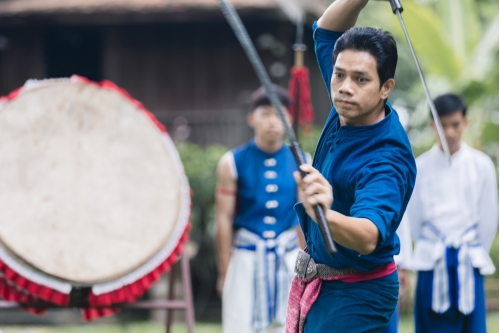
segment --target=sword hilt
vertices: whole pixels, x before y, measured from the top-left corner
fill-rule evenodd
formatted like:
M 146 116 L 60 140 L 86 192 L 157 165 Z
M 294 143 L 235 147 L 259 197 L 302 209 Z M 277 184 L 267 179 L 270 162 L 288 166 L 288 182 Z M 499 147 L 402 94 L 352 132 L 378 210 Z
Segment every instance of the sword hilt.
M 393 13 L 396 14 L 396 12 L 402 13 L 404 9 L 403 8 L 399 0 L 389 0 L 392 8 Z

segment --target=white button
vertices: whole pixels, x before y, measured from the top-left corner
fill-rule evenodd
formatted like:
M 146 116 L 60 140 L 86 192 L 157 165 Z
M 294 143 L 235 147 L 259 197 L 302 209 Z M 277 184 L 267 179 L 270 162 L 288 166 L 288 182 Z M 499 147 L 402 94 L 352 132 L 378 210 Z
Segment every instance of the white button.
M 270 184 L 266 186 L 266 192 L 271 193 L 277 192 L 278 190 L 278 186 L 275 184 Z
M 274 200 L 270 200 L 266 202 L 266 208 L 271 209 L 277 208 L 279 205 L 278 201 Z
M 271 216 L 266 216 L 264 219 L 264 223 L 268 224 L 272 224 L 271 225 L 276 223 L 276 218 L 275 218 Z
M 276 165 L 277 163 L 277 161 L 273 158 L 269 158 L 271 159 L 267 159 L 264 161 L 264 165 L 267 167 L 272 167 Z
M 274 171 L 266 171 L 264 174 L 265 178 L 270 179 L 275 179 L 277 177 L 277 173 Z
M 263 232 L 263 237 L 267 239 L 274 238 L 275 238 L 276 234 L 274 231 L 271 230 Z

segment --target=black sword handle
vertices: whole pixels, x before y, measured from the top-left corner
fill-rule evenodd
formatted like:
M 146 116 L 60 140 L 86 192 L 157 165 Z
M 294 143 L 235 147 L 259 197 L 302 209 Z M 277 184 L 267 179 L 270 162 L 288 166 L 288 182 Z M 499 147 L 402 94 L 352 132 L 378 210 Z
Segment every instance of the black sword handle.
M 328 252 L 332 254 L 338 251 L 337 250 L 330 231 L 323 208 L 318 204 L 312 207 L 313 208 L 318 224 L 321 233 L 326 246 Z M 291 149 L 297 164 L 299 166 L 306 163 L 300 145 L 296 140 L 291 143 Z M 308 174 L 300 170 L 302 178 L 303 178 Z
M 389 0 L 392 8 L 393 13 L 396 14 L 396 12 L 402 13 L 404 9 L 403 8 L 399 0 Z

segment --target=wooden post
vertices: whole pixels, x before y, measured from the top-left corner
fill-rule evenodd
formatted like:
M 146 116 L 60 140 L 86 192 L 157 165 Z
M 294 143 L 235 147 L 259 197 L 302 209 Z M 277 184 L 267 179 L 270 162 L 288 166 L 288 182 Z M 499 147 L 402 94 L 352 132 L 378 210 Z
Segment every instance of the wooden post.
M 183 280 L 184 294 L 184 299 L 186 303 L 186 309 L 185 311 L 187 328 L 189 333 L 194 333 L 194 306 L 192 294 L 191 278 L 190 271 L 189 260 L 186 254 L 183 254 L 181 260 L 181 268 Z
M 186 322 L 188 333 L 194 333 L 194 307 L 192 295 L 191 280 L 189 262 L 186 254 L 182 254 L 180 260 L 172 266 L 170 273 L 168 296 L 167 302 L 175 302 L 175 285 L 177 266 L 181 265 L 181 276 L 184 298 L 182 308 L 185 310 Z M 170 333 L 173 322 L 173 308 L 167 308 L 167 315 L 166 332 Z
M 178 263 L 175 263 L 171 268 L 169 275 L 168 290 L 167 301 L 171 301 L 175 299 L 175 288 L 176 272 Z M 171 332 L 171 328 L 173 321 L 173 309 L 167 309 L 167 310 L 166 333 L 170 333 Z

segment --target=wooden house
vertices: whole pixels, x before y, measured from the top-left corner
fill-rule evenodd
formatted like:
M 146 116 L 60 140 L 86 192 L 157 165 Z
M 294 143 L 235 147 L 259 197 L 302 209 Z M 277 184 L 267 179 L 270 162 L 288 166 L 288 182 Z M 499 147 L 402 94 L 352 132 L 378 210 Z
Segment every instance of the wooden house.
M 148 108 L 166 125 L 173 136 L 202 144 L 220 144 L 230 147 L 240 144 L 252 135 L 245 121 L 248 96 L 260 83 L 232 31 L 220 12 L 217 0 L 0 0 L 0 95 L 4 95 L 32 78 L 66 77 L 76 73 L 94 80 L 109 79 L 125 89 Z M 297 30 L 280 7 L 281 0 L 232 0 L 233 4 L 240 14 L 274 82 L 286 87 L 293 60 L 293 46 Z M 301 0 L 306 14 L 305 41 L 309 48 L 306 54 L 306 64 L 311 70 L 312 97 L 318 123 L 325 120 L 329 110 L 328 98 L 316 64 L 312 48 L 311 24 L 327 6 L 326 0 Z

